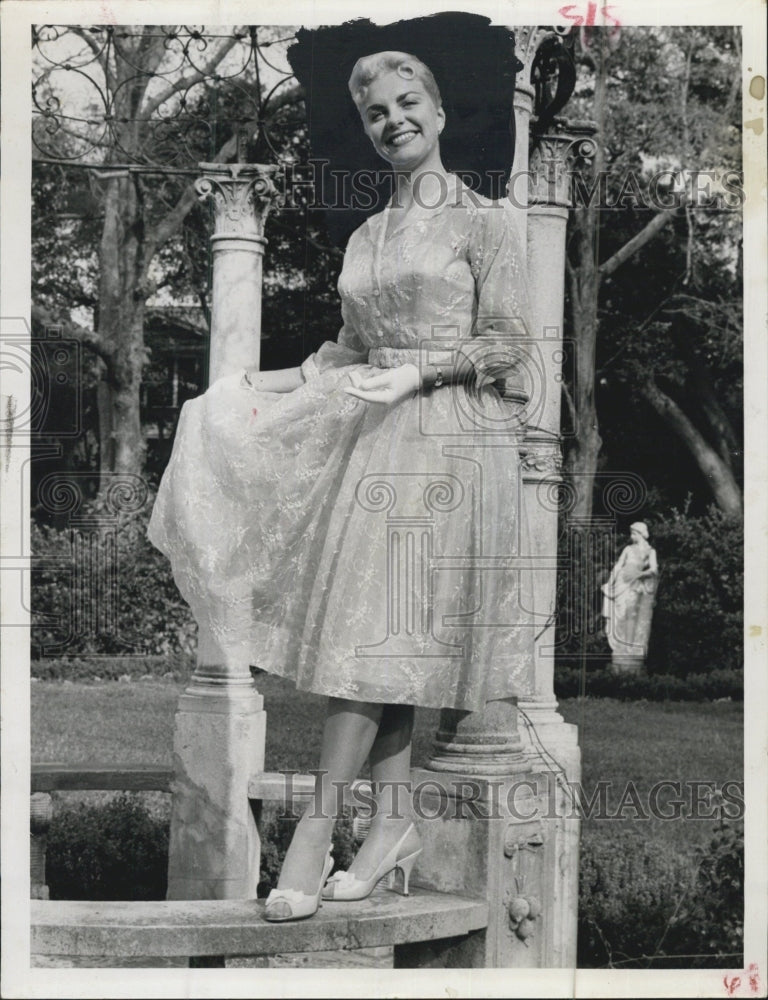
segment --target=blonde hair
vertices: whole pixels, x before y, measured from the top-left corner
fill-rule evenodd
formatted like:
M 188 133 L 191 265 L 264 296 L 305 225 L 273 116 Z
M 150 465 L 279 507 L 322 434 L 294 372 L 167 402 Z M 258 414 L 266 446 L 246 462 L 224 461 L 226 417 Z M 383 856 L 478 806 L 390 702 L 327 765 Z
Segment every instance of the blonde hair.
M 360 112 L 367 95 L 368 88 L 375 79 L 388 72 L 395 72 L 404 79 L 418 79 L 437 107 L 442 107 L 442 100 L 438 86 L 432 73 L 426 65 L 416 57 L 406 53 L 397 51 L 383 51 L 359 58 L 353 68 L 348 84 L 352 97 Z

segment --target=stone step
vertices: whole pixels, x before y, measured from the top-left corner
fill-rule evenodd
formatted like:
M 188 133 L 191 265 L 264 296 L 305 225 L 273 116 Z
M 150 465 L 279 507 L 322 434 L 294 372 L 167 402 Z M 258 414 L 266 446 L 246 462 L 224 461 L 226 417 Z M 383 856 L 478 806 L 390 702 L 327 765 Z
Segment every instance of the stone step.
M 31 901 L 33 955 L 139 957 L 264 955 L 268 954 L 356 949 L 456 937 L 484 928 L 488 922 L 488 902 L 453 894 L 440 893 L 412 886 L 408 898 L 378 887 L 368 899 L 354 902 L 324 903 L 312 919 L 274 924 L 263 920 L 263 900 L 213 900 L 145 902 Z

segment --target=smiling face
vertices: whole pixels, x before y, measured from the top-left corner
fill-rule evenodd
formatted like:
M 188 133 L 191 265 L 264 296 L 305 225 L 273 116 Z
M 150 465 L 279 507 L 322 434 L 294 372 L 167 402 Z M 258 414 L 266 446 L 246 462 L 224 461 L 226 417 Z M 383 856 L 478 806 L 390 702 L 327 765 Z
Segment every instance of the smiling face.
M 443 109 L 437 106 L 418 78 L 405 79 L 396 72 L 387 72 L 374 79 L 369 86 L 360 110 L 365 130 L 378 154 L 397 170 L 412 170 L 418 167 L 440 167 L 439 138 L 445 119 Z

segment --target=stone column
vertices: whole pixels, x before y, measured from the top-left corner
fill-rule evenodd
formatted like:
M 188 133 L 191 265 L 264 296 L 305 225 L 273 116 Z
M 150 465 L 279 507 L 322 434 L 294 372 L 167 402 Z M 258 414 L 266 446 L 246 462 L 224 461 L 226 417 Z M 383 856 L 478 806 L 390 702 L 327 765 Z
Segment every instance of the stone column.
M 515 124 L 515 144 L 513 166 L 508 186 L 507 194 L 519 224 L 522 236 L 525 238 L 527 227 L 527 210 L 529 199 L 529 182 L 528 178 L 529 164 L 530 124 L 533 113 L 535 92 L 531 77 L 532 66 L 539 47 L 544 39 L 550 33 L 547 29 L 537 26 L 521 26 L 514 29 L 516 55 L 523 64 L 523 68 L 518 72 L 515 84 L 514 104 Z
M 211 240 L 213 265 L 209 384 L 241 367 L 258 367 L 260 352 L 262 282 L 262 264 L 265 241 L 263 234 L 266 217 L 276 193 L 273 177 L 277 168 L 263 165 L 202 163 L 203 176 L 197 180 L 195 187 L 201 200 L 212 199 L 215 210 L 215 228 Z
M 247 663 L 224 658 L 212 635 L 201 627 L 198 640 L 198 663 L 189 687 L 180 700 L 175 721 L 173 802 L 169 855 L 168 899 L 255 898 L 259 875 L 260 845 L 256 822 L 247 794 L 249 777 L 264 769 L 266 715 Z M 209 383 L 240 368 L 259 364 L 263 235 L 265 217 L 276 191 L 272 179 L 274 168 L 239 164 L 201 164 L 203 175 L 195 185 L 201 199 L 213 198 L 215 209 L 215 230 L 213 236 L 213 300 L 210 342 Z
M 438 890 L 477 894 L 488 898 L 491 908 L 488 928 L 464 939 L 431 945 L 408 945 L 396 949 L 397 966 L 569 967 L 575 965 L 579 820 L 563 775 L 547 756 L 530 752 L 535 743 L 519 719 L 517 698 L 488 702 L 483 711 L 469 713 L 443 709 L 432 755 L 426 767 L 413 772 L 416 807 L 425 848 L 416 868 L 419 883 Z M 553 203 L 541 201 L 536 183 L 529 186 L 526 170 L 538 171 L 537 151 L 529 166 L 529 132 L 535 96 L 530 74 L 538 46 L 553 32 L 537 27 L 514 28 L 517 52 L 523 63 L 516 90 L 516 158 L 508 195 L 522 232 L 527 234 L 534 316 L 531 368 L 534 395 L 526 407 L 531 425 L 520 453 L 524 496 L 530 511 L 532 547 L 521 552 L 521 563 L 547 568 L 535 574 L 535 610 L 544 623 L 553 609 L 557 550 L 557 502 L 559 458 L 559 380 L 562 355 L 564 240 L 568 201 L 558 187 Z M 536 697 L 520 704 L 549 713 L 562 731 L 557 747 L 569 776 L 578 777 L 579 760 L 575 726 L 567 726 L 554 710 L 551 663 L 536 660 Z M 535 507 L 541 486 L 549 494 L 549 507 Z M 537 653 L 548 630 L 538 626 Z
M 535 693 L 519 702 L 527 725 L 521 727 L 528 755 L 535 760 L 546 750 L 561 764 L 571 781 L 580 779 L 580 765 L 576 727 L 563 723 L 554 693 L 555 615 L 559 501 L 563 488 L 561 472 L 560 421 L 563 350 L 563 318 L 566 226 L 570 205 L 570 167 L 574 156 L 589 156 L 593 148 L 591 123 L 569 124 L 556 119 L 543 135 L 537 137 L 530 159 L 528 226 L 528 262 L 533 318 L 532 370 L 538 379 L 536 397 L 529 406 L 530 418 L 521 455 L 530 544 L 529 553 L 534 569 L 534 608 L 538 621 L 535 644 Z

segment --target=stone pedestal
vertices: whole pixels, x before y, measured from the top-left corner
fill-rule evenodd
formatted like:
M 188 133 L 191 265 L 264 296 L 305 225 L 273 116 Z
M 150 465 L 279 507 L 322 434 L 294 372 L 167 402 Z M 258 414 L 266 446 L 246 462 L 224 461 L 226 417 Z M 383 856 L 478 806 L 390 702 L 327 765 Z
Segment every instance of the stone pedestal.
M 565 775 L 548 763 L 546 767 L 534 766 L 525 741 L 520 739 L 516 698 L 488 702 L 484 711 L 472 713 L 443 710 L 433 752 L 427 767 L 413 771 L 414 802 L 425 847 L 417 866 L 418 883 L 434 890 L 475 895 L 488 899 L 491 905 L 489 928 L 464 938 L 427 945 L 407 945 L 396 950 L 396 964 L 403 966 L 544 967 L 575 967 L 577 918 L 579 817 Z M 570 755 L 579 761 L 574 728 L 560 722 L 560 728 L 574 733 L 574 750 Z
M 645 660 L 643 657 L 625 656 L 618 655 L 614 653 L 611 658 L 610 662 L 610 666 L 613 673 L 618 675 L 641 676 L 646 673 L 645 666 Z
M 425 846 L 413 874 L 413 882 L 426 888 L 488 899 L 490 908 L 488 928 L 464 936 L 433 942 L 402 945 L 395 948 L 395 967 L 575 968 L 577 900 L 573 891 L 577 883 L 579 823 L 560 788 L 551 781 L 551 775 L 525 770 L 513 775 L 490 777 L 417 769 L 413 773 L 416 807 L 420 816 L 419 829 Z
M 256 822 L 248 797 L 248 779 L 264 767 L 266 716 L 247 663 L 225 656 L 203 624 L 198 635 L 198 663 L 189 687 L 180 700 L 175 721 L 173 802 L 170 839 L 168 899 L 255 898 L 260 866 L 260 845 Z M 213 198 L 215 209 L 215 231 L 213 237 L 213 297 L 209 383 L 240 368 L 257 366 L 259 358 L 262 265 L 264 220 L 275 190 L 272 180 L 273 168 L 250 165 L 200 164 L 204 174 L 195 185 L 201 198 Z

